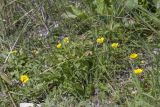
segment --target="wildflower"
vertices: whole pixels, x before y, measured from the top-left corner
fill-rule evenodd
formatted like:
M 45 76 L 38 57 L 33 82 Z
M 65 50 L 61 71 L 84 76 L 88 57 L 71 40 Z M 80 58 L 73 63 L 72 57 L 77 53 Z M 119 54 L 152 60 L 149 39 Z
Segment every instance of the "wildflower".
M 14 50 L 9 53 L 13 54 L 16 54 L 17 52 L 17 50 Z
M 96 42 L 97 40 L 97 43 L 101 44 L 104 43 L 104 37 L 99 37 L 101 38 L 97 38 Z
M 35 56 L 36 55 L 39 53 L 37 50 L 33 50 L 32 52 Z
M 139 75 L 140 74 L 144 71 L 142 70 L 144 69 L 138 68 L 133 70 L 135 74 Z
M 132 95 L 136 95 L 138 93 L 137 90 L 133 90 L 131 93 Z
M 112 43 L 111 46 L 113 48 L 117 48 L 119 45 L 119 43 Z
M 144 64 L 146 62 L 143 60 L 142 59 L 141 64 Z
M 132 53 L 130 56 L 131 59 L 136 59 L 138 56 L 138 54 L 136 53 Z
M 62 45 L 60 44 L 62 43 L 58 43 L 56 47 L 59 48 L 61 48 Z
M 69 38 L 67 37 L 66 36 L 63 40 L 64 43 L 69 43 Z
M 25 83 L 29 80 L 29 77 L 26 75 L 21 75 L 20 77 L 20 81 L 24 84 Z

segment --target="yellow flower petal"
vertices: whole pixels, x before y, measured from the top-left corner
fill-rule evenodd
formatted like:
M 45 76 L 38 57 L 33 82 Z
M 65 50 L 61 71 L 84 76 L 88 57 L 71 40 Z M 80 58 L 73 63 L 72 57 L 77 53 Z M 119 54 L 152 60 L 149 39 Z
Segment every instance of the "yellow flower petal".
M 143 60 L 142 59 L 141 64 L 145 64 L 145 61 Z
M 120 43 L 112 43 L 111 46 L 113 48 L 118 48 L 119 44 Z
M 61 48 L 62 45 L 60 44 L 62 43 L 58 43 L 56 47 L 59 48 Z
M 14 50 L 9 53 L 13 54 L 16 54 L 17 52 L 17 50 Z
M 20 80 L 22 83 L 26 83 L 29 79 L 30 78 L 26 75 L 22 75 L 20 76 Z
M 31 52 L 35 55 L 37 55 L 39 52 L 40 51 L 34 50 Z
M 138 68 L 133 70 L 135 74 L 139 75 L 140 74 L 143 72 L 143 69 Z
M 96 42 L 100 44 L 104 43 L 104 37 L 99 37 L 101 38 L 97 38 Z
M 133 52 L 130 56 L 131 59 L 136 59 L 138 56 L 138 54 L 134 53 Z
M 67 37 L 66 36 L 63 40 L 64 43 L 69 43 L 69 38 Z

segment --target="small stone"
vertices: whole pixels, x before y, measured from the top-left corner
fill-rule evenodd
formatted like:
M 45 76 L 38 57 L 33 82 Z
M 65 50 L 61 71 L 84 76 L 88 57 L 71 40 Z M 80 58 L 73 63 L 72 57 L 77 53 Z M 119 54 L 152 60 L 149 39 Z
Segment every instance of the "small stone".
M 34 107 L 34 104 L 32 103 L 20 103 L 20 107 Z

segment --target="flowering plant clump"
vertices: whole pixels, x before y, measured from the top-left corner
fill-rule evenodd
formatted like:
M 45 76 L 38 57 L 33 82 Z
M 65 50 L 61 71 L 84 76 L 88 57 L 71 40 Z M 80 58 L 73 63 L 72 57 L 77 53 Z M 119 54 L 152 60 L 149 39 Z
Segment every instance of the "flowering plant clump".
M 29 81 L 29 77 L 26 75 L 21 75 L 20 78 L 20 80 L 23 84 L 28 82 Z
M 134 106 L 137 107 L 141 106 L 148 107 L 159 107 L 160 103 L 160 82 L 158 81 L 160 76 L 160 35 L 160 13 L 158 0 L 136 0 L 138 2 L 133 2 L 134 0 L 51 0 L 18 0 L 12 4 L 11 0 L 2 0 L 0 26 L 0 51 L 0 107 L 5 107 L 18 106 L 20 102 L 27 102 L 40 104 L 40 106 L 49 107 L 56 107 L 63 106 L 67 107 L 74 106 L 108 106 L 130 107 Z M 138 6 L 139 1 L 142 1 L 147 4 Z M 156 13 L 152 12 L 155 7 L 156 9 Z
M 98 37 L 96 41 L 98 41 L 96 42 L 100 44 L 104 43 L 104 37 L 100 37 L 99 38 Z

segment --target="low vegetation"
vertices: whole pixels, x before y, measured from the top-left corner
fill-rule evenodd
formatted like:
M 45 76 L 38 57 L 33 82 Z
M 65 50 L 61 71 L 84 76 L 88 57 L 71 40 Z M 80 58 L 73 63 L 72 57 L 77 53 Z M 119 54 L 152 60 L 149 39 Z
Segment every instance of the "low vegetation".
M 5 107 L 15 107 L 24 102 L 29 102 L 37 104 L 42 104 L 46 107 L 131 107 L 160 107 L 160 20 L 160 0 L 75 0 L 1 0 L 0 3 L 0 106 Z

